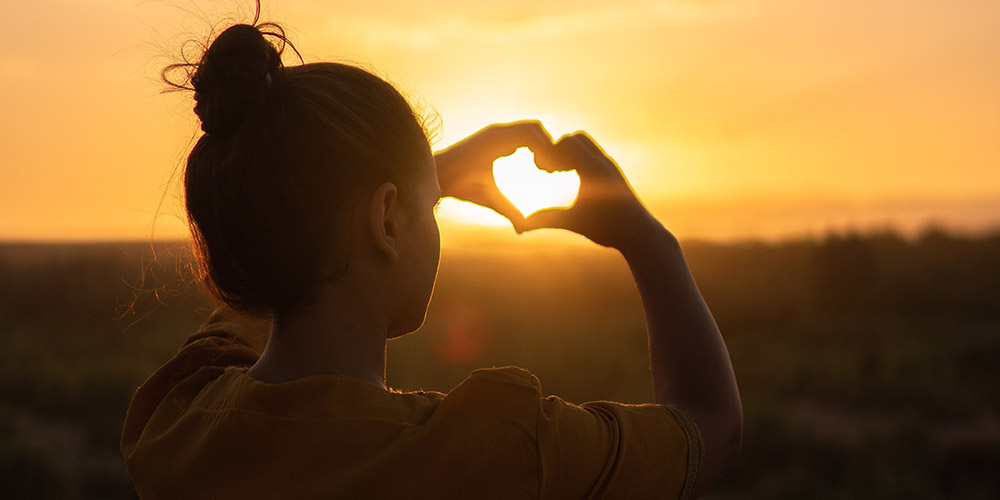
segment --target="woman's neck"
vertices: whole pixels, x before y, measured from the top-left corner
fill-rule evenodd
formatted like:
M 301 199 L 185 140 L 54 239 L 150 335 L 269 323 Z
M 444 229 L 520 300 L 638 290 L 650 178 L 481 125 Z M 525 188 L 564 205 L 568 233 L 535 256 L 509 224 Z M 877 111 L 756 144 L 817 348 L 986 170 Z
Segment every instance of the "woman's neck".
M 275 319 L 270 339 L 260 359 L 246 373 L 259 381 L 270 383 L 286 382 L 313 375 L 346 375 L 385 387 L 386 337 L 388 327 L 385 313 L 375 301 L 367 300 L 356 292 L 348 294 L 344 289 L 330 286 L 317 291 L 304 305 Z

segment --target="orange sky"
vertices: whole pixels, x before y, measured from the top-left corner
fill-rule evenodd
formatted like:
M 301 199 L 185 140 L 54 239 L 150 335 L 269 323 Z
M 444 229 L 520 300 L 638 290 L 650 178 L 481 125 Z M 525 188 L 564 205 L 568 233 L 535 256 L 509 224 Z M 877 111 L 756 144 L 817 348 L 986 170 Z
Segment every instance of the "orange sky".
M 614 155 L 648 205 L 682 237 L 775 237 L 895 224 L 909 230 L 933 221 L 966 231 L 1000 224 L 1000 3 L 990 0 L 919 1 L 671 0 L 469 2 L 456 0 L 335 2 L 286 0 L 266 6 L 265 18 L 285 23 L 307 60 L 346 59 L 375 67 L 442 119 L 441 147 L 493 121 L 541 117 L 556 134 L 584 128 Z M 195 131 L 189 94 L 159 95 L 158 71 L 189 33 L 204 34 L 207 21 L 242 10 L 246 20 L 249 2 L 217 1 L 38 0 L 5 6 L 0 29 L 0 239 L 72 239 L 147 238 L 164 191 L 168 192 L 156 223 L 157 237 L 181 236 L 176 189 L 166 188 Z M 445 235 L 469 233 L 455 221 L 461 210 L 450 206 L 442 216 Z

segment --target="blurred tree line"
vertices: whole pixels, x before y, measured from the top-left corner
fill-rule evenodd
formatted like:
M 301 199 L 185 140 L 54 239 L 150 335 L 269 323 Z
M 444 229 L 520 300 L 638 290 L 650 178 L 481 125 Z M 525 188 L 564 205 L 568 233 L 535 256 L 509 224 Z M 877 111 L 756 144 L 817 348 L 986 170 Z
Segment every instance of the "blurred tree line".
M 779 242 L 685 243 L 685 254 L 729 345 L 745 402 L 746 441 L 739 462 L 709 498 L 1000 498 L 1000 369 L 1000 233 L 963 238 L 932 228 L 909 240 L 891 231 Z M 195 283 L 185 243 L 72 245 L 0 243 L 0 489 L 9 498 L 134 498 L 118 449 L 120 426 L 133 391 L 202 323 L 211 307 Z M 515 364 L 536 372 L 546 391 L 576 402 L 597 399 L 643 402 L 652 400 L 641 306 L 624 262 L 610 250 L 542 248 L 508 254 L 496 249 L 445 250 L 427 322 L 420 332 L 390 343 L 388 382 L 398 388 L 448 391 L 476 367 Z

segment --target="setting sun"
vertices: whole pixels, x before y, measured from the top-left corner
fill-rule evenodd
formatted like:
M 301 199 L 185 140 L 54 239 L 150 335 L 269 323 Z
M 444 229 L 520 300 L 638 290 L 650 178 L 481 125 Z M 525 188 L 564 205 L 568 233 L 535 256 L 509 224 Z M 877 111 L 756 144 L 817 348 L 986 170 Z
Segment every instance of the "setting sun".
M 580 180 L 575 171 L 561 172 L 547 172 L 538 168 L 534 162 L 534 155 L 528 148 L 519 148 L 514 154 L 496 159 L 494 163 L 493 175 L 498 188 L 526 216 L 544 208 L 569 207 L 574 203 L 579 189 Z

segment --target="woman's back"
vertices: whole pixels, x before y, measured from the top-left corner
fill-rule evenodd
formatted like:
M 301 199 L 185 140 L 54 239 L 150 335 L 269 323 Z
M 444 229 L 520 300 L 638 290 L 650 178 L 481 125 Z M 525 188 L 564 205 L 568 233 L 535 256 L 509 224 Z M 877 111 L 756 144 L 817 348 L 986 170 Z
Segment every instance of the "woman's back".
M 690 492 L 697 469 L 700 442 L 695 427 L 681 412 L 656 405 L 633 406 L 604 402 L 574 406 L 554 397 L 544 398 L 538 380 L 524 369 L 509 368 L 480 369 L 446 395 L 438 392 L 395 392 L 349 376 L 319 375 L 280 384 L 261 383 L 244 373 L 262 350 L 270 325 L 221 310 L 135 395 L 126 423 L 122 449 L 141 498 L 649 498 L 684 498 Z

